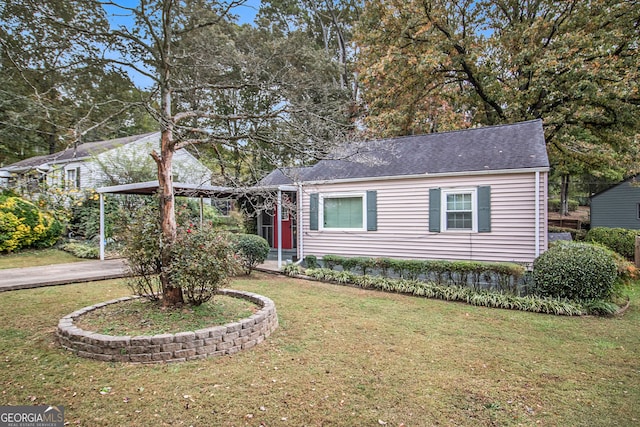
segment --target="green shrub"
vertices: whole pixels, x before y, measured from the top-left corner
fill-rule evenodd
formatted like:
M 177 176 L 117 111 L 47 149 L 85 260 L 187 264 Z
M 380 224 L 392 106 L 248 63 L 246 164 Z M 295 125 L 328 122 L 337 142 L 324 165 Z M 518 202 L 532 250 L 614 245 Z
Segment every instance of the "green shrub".
M 282 267 L 281 271 L 286 275 L 294 277 L 302 274 L 302 269 L 300 265 L 291 263 L 293 264 L 288 264 Z
M 324 267 L 329 269 L 332 270 L 343 262 L 344 258 L 340 256 L 328 254 L 329 255 L 324 255 L 322 258 L 322 263 Z
M 591 242 L 598 243 L 616 252 L 629 260 L 633 260 L 635 253 L 635 237 L 640 234 L 640 230 L 634 230 L 619 228 L 595 227 L 588 232 L 585 238 L 586 242 Z
M 188 304 L 197 306 L 211 299 L 220 287 L 228 282 L 229 278 L 237 274 L 240 269 L 240 264 L 235 255 L 234 244 L 227 233 L 216 232 L 210 225 L 179 230 L 177 239 L 172 246 L 172 262 L 169 271 L 169 279 L 172 285 L 181 288 L 184 300 Z
M 234 236 L 234 248 L 240 257 L 245 272 L 248 276 L 254 268 L 259 264 L 264 262 L 268 256 L 270 249 L 268 242 L 263 238 L 259 236 L 251 234 L 238 234 Z
M 318 280 L 329 281 L 336 283 L 353 285 L 368 289 L 375 289 L 380 291 L 401 293 L 421 297 L 464 302 L 472 305 L 559 315 L 572 316 L 586 314 L 610 314 L 618 309 L 616 305 L 607 302 L 597 301 L 590 302 L 588 306 L 577 302 L 533 295 L 523 296 L 507 295 L 499 292 L 479 291 L 466 287 L 443 285 L 413 280 L 401 279 L 391 279 L 387 277 L 379 276 L 358 275 L 345 271 L 336 271 L 324 268 L 325 269 L 307 269 L 305 274 Z
M 160 253 L 161 232 L 157 207 L 152 205 L 145 205 L 139 207 L 130 219 L 118 227 L 116 237 L 123 243 L 122 254 L 126 259 L 129 271 L 127 282 L 128 287 L 136 294 L 152 300 L 159 300 L 161 291 L 161 285 L 158 276 L 162 268 Z
M 99 247 L 95 245 L 89 243 L 83 242 L 69 242 L 61 245 L 60 247 L 63 251 L 68 252 L 79 258 L 95 259 L 99 258 Z
M 130 220 L 119 228 L 124 245 L 121 253 L 126 257 L 130 273 L 127 283 L 134 293 L 155 300 L 160 299 L 162 288 L 158 275 L 164 268 L 172 285 L 181 289 L 185 304 L 200 305 L 213 297 L 221 285 L 225 284 L 230 276 L 237 274 L 240 267 L 235 252 L 234 244 L 228 234 L 218 232 L 209 224 L 205 224 L 201 227 L 191 226 L 179 228 L 176 241 L 171 247 L 172 262 L 170 266 L 163 265 L 161 257 L 162 243 L 161 232 L 156 208 L 152 206 L 141 206 Z
M 533 277 L 534 283 L 534 292 L 538 295 L 555 298 L 564 298 L 581 301 L 600 299 L 607 299 L 611 296 L 617 276 L 617 267 L 612 254 L 604 248 L 585 243 L 569 242 L 559 242 L 534 261 Z
M 42 211 L 34 204 L 18 197 L 0 195 L 0 252 L 9 252 L 20 249 L 32 247 L 40 248 L 51 246 L 57 242 L 62 232 L 62 225 L 51 215 Z
M 332 270 L 339 266 L 344 270 L 352 273 L 357 272 L 363 275 L 375 270 L 383 277 L 394 275 L 403 279 L 412 280 L 433 281 L 438 284 L 460 286 L 470 286 L 474 288 L 480 288 L 481 283 L 489 284 L 497 290 L 514 294 L 518 293 L 518 286 L 524 274 L 525 270 L 522 265 L 511 263 L 495 263 L 464 261 L 430 260 L 409 260 L 385 258 L 377 258 L 355 257 L 351 258 L 334 255 L 324 255 L 323 260 L 325 268 Z
M 71 203 L 70 210 L 70 218 L 67 224 L 70 238 L 90 240 L 99 237 L 100 231 L 100 209 L 99 194 L 94 191 L 85 191 L 81 197 Z M 114 223 L 119 216 L 126 215 L 126 212 L 119 209 L 117 197 L 105 197 L 104 207 L 105 237 L 111 237 Z
M 316 268 L 319 266 L 317 258 L 315 255 L 306 255 L 304 259 L 306 267 L 309 268 Z

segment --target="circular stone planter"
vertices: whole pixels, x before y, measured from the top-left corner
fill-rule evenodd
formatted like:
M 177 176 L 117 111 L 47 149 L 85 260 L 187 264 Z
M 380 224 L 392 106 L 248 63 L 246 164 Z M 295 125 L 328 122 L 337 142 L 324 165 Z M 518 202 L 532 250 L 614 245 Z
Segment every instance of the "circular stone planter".
M 179 362 L 233 354 L 261 343 L 279 326 L 275 305 L 271 299 L 253 293 L 227 289 L 221 289 L 216 294 L 249 300 L 261 307 L 259 311 L 247 318 L 233 323 L 193 331 L 170 334 L 135 336 L 111 336 L 83 330 L 74 325 L 74 321 L 82 315 L 98 308 L 139 297 L 123 297 L 80 309 L 62 318 L 58 323 L 57 336 L 62 347 L 73 352 L 79 356 L 102 361 L 144 363 Z

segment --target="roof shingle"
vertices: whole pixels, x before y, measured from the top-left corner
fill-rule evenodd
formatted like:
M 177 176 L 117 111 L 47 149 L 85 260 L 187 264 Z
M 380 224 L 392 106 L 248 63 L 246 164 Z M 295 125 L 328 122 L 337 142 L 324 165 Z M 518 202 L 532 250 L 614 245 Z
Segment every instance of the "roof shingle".
M 549 165 L 541 119 L 513 124 L 475 128 L 448 132 L 409 136 L 351 144 L 335 155 L 333 160 L 322 160 L 312 167 L 279 169 L 266 176 L 259 184 L 266 186 L 290 184 L 296 182 L 322 181 L 429 174 L 439 174 L 537 168 L 547 168 Z

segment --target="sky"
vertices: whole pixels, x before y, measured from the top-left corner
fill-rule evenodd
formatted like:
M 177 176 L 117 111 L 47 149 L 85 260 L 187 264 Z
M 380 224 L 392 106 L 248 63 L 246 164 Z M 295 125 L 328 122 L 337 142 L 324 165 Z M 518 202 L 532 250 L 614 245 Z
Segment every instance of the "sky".
M 238 16 L 238 24 L 252 24 L 260 6 L 261 0 L 246 0 L 245 3 L 232 9 L 233 13 Z M 122 10 L 114 7 L 104 6 L 107 13 L 107 17 L 113 26 L 124 25 L 129 25 L 132 21 L 131 17 L 122 16 Z M 134 70 L 129 70 L 128 72 L 134 83 L 138 87 L 143 89 L 148 88 L 152 85 L 152 81 L 148 78 L 135 72 Z M 113 2 L 126 7 L 133 7 L 138 4 L 138 0 L 116 0 Z

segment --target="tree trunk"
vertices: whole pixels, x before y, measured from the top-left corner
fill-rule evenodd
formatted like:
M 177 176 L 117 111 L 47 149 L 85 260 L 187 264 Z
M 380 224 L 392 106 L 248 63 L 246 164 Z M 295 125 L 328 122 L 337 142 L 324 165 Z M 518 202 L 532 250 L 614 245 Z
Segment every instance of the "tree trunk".
M 175 215 L 175 201 L 173 191 L 172 161 L 175 150 L 175 144 L 173 132 L 174 128 L 172 105 L 171 65 L 169 58 L 171 57 L 173 2 L 169 1 L 163 3 L 162 19 L 163 37 L 160 41 L 159 50 L 163 53 L 158 70 L 160 75 L 159 82 L 162 122 L 161 145 L 160 157 L 154 151 L 152 155 L 158 166 L 160 213 L 162 235 L 161 254 L 162 268 L 160 274 L 160 280 L 163 296 L 163 307 L 174 307 L 182 305 L 184 301 L 181 287 L 174 286 L 171 282 L 169 274 L 171 270 L 173 261 L 172 250 L 176 240 L 177 230 Z
M 568 174 L 562 175 L 561 180 L 560 206 L 560 212 L 561 216 L 569 216 L 569 205 L 568 201 L 569 191 L 569 182 L 570 178 Z
M 161 156 L 154 155 L 158 167 L 159 193 L 160 213 L 162 236 L 161 254 L 162 268 L 160 275 L 160 280 L 162 288 L 164 306 L 179 306 L 184 302 L 181 288 L 173 286 L 170 280 L 169 273 L 172 262 L 172 248 L 176 239 L 177 231 L 177 225 L 175 219 L 175 201 L 173 193 L 172 161 L 174 150 L 173 151 L 172 132 L 170 128 L 162 131 L 161 142 Z

